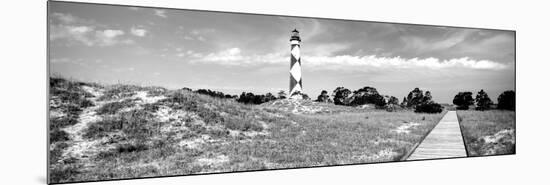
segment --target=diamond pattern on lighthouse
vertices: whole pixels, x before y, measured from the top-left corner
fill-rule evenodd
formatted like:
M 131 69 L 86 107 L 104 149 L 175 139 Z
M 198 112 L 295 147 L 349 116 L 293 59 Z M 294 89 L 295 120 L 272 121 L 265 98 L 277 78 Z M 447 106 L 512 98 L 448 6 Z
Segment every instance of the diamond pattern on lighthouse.
M 290 70 L 291 76 L 297 81 L 295 82 L 299 82 L 301 79 L 301 67 L 299 63 L 298 62 L 294 64 Z
M 300 59 L 300 47 L 299 45 L 295 45 L 295 47 L 294 45 L 291 51 L 292 57 L 293 55 L 296 59 Z

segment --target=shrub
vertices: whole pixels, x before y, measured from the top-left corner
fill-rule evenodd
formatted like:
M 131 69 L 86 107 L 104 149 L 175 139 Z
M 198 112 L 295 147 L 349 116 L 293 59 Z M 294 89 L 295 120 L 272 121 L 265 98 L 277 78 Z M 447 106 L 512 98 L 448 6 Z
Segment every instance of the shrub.
M 51 118 L 50 121 L 50 130 L 59 129 L 57 128 L 62 128 L 76 124 L 78 121 L 78 116 L 68 115 L 66 116 L 65 116 L 57 118 Z
M 243 92 L 242 93 L 237 100 L 237 102 L 243 103 L 246 104 L 260 104 L 271 101 L 277 99 L 277 98 L 270 93 L 268 93 L 265 95 L 256 95 L 250 92 L 247 93 Z
M 510 90 L 511 91 L 506 91 L 499 95 L 498 100 L 497 108 L 499 109 L 508 110 L 515 110 L 515 92 Z
M 349 89 L 342 87 L 337 87 L 333 92 L 333 101 L 335 105 L 349 105 L 350 103 L 352 93 Z
M 468 110 L 470 105 L 472 105 L 474 104 L 474 100 L 472 97 L 472 93 L 470 92 L 460 92 L 454 97 L 453 102 L 453 104 L 457 105 L 457 109 L 460 110 Z
M 278 94 L 277 99 L 285 99 L 286 98 L 286 94 L 284 90 L 280 90 L 277 94 L 277 96 Z
M 104 92 L 104 95 L 98 98 L 99 101 L 110 100 L 123 98 L 128 97 L 130 97 L 136 94 L 136 91 L 143 90 L 143 88 L 138 86 L 132 85 L 114 85 L 110 87 Z
M 66 141 L 69 140 L 69 135 L 64 131 L 57 128 L 56 129 L 50 130 L 50 143 L 58 142 L 62 141 Z
M 263 129 L 264 128 L 260 125 L 254 123 L 253 120 L 249 119 L 241 119 L 233 118 L 229 118 L 224 122 L 224 126 L 229 129 L 233 130 L 244 131 L 262 131 Z
M 368 104 L 372 104 L 376 105 L 377 108 L 381 108 L 385 106 L 386 102 L 383 96 L 379 94 L 376 88 L 367 86 L 357 90 L 353 92 L 353 97 L 352 95 L 350 105 L 355 106 Z
M 316 101 L 318 102 L 322 102 L 326 103 L 333 102 L 330 100 L 330 96 L 329 96 L 327 91 L 326 90 L 322 90 L 320 95 L 317 97 Z
M 84 132 L 83 138 L 87 138 L 91 139 L 100 138 L 105 136 L 110 132 L 114 132 L 122 129 L 122 120 L 121 120 L 117 118 L 104 118 L 106 119 L 90 124 L 88 127 Z
M 130 138 L 142 138 L 151 136 L 153 132 L 154 127 L 160 124 L 154 120 L 154 116 L 150 113 L 144 110 L 132 110 L 132 111 L 121 113 L 118 115 L 110 117 L 106 117 L 102 120 L 91 124 L 89 126 L 85 131 L 83 136 L 86 138 L 100 138 L 106 136 L 110 132 L 122 131 Z
M 61 78 L 50 78 L 50 95 L 55 96 L 65 103 L 82 108 L 93 106 L 93 103 L 89 100 L 85 98 L 94 96 L 85 91 L 81 87 L 81 85 L 87 85 L 89 84 L 79 82 L 75 82 L 71 81 Z
M 158 103 L 152 103 L 154 104 L 148 103 L 143 105 L 143 110 L 150 112 L 157 112 L 159 110 L 160 106 L 161 105 L 157 102 Z
M 121 109 L 134 106 L 136 104 L 130 99 L 126 99 L 126 100 L 119 102 L 114 102 L 108 103 L 104 105 L 97 110 L 97 114 L 101 115 L 106 114 L 114 114 Z
M 195 91 L 196 93 L 201 94 L 202 94 L 217 98 L 231 98 L 234 96 L 224 94 L 223 92 L 213 91 L 209 89 L 197 89 L 199 90 Z
M 389 105 L 398 105 L 399 103 L 399 102 L 398 98 L 394 97 L 395 96 L 390 96 L 387 103 Z
M 416 106 L 415 111 L 417 113 L 441 113 L 443 109 L 443 108 L 440 104 L 432 102 L 428 102 L 430 103 L 424 103 Z
M 119 153 L 140 152 L 141 151 L 143 151 L 148 149 L 148 147 L 146 144 L 140 143 L 127 143 L 125 144 L 121 144 L 116 147 L 116 151 Z
M 50 171 L 50 180 L 55 183 L 59 182 L 70 181 L 80 173 L 78 170 L 82 168 L 81 165 L 71 164 L 69 165 L 64 165 L 56 166 L 52 169 Z

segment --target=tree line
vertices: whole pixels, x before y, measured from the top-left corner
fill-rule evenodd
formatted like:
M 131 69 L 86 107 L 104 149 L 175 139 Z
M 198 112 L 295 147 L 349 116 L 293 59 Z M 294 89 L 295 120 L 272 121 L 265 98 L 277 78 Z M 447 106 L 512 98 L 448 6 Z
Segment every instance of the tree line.
M 326 103 L 332 103 L 336 105 L 349 106 L 361 106 L 369 104 L 373 105 L 376 109 L 385 109 L 389 111 L 394 111 L 398 109 L 412 109 L 416 112 L 421 113 L 440 113 L 443 109 L 442 105 L 433 101 L 431 92 L 415 88 L 411 91 L 403 98 L 401 104 L 397 97 L 380 94 L 375 87 L 366 86 L 362 88 L 352 91 L 344 87 L 337 87 L 330 96 L 327 90 L 322 90 L 314 101 Z M 479 91 L 474 100 L 472 92 L 460 92 L 454 97 L 453 102 L 458 110 L 467 110 L 474 106 L 476 110 L 487 110 L 492 109 L 515 110 L 515 91 L 506 91 L 499 95 L 497 104 L 494 103 L 483 89 Z M 279 99 L 286 99 L 286 93 L 282 90 L 275 95 L 271 93 L 261 94 L 256 94 L 249 92 L 242 92 L 240 96 L 225 94 L 221 92 L 207 89 L 199 89 L 193 92 L 201 94 L 208 95 L 217 98 L 234 99 L 238 102 L 246 104 L 260 104 Z M 307 94 L 300 92 L 296 92 L 292 96 L 300 96 L 306 100 L 311 100 Z M 193 91 L 188 88 L 184 88 L 184 90 Z
M 511 91 L 505 91 L 499 95 L 497 101 L 499 101 L 495 105 L 486 92 L 482 88 L 477 94 L 474 100 L 472 92 L 460 92 L 455 96 L 453 100 L 453 104 L 456 105 L 457 110 L 466 110 L 470 109 L 473 105 L 475 110 L 481 110 L 481 111 L 493 109 L 510 110 L 515 110 L 515 92 L 510 90 Z

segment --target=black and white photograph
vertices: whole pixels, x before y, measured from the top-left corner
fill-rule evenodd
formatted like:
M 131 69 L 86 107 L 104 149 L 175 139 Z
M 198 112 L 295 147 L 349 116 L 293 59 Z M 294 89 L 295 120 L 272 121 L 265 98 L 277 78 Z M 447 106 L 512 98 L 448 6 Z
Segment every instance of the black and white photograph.
M 461 27 L 276 15 L 138 6 L 49 1 L 47 5 L 48 145 L 48 183 L 66 183 L 241 172 L 395 162 L 508 155 L 516 154 L 516 30 Z

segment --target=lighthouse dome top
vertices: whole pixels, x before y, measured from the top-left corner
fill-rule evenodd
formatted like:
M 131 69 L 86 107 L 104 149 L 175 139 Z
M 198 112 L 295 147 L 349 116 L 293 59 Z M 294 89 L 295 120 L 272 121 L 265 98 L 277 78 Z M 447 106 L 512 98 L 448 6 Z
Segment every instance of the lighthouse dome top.
M 292 32 L 290 41 L 297 40 L 297 41 L 301 41 L 299 34 L 299 31 L 296 29 L 295 28 Z

